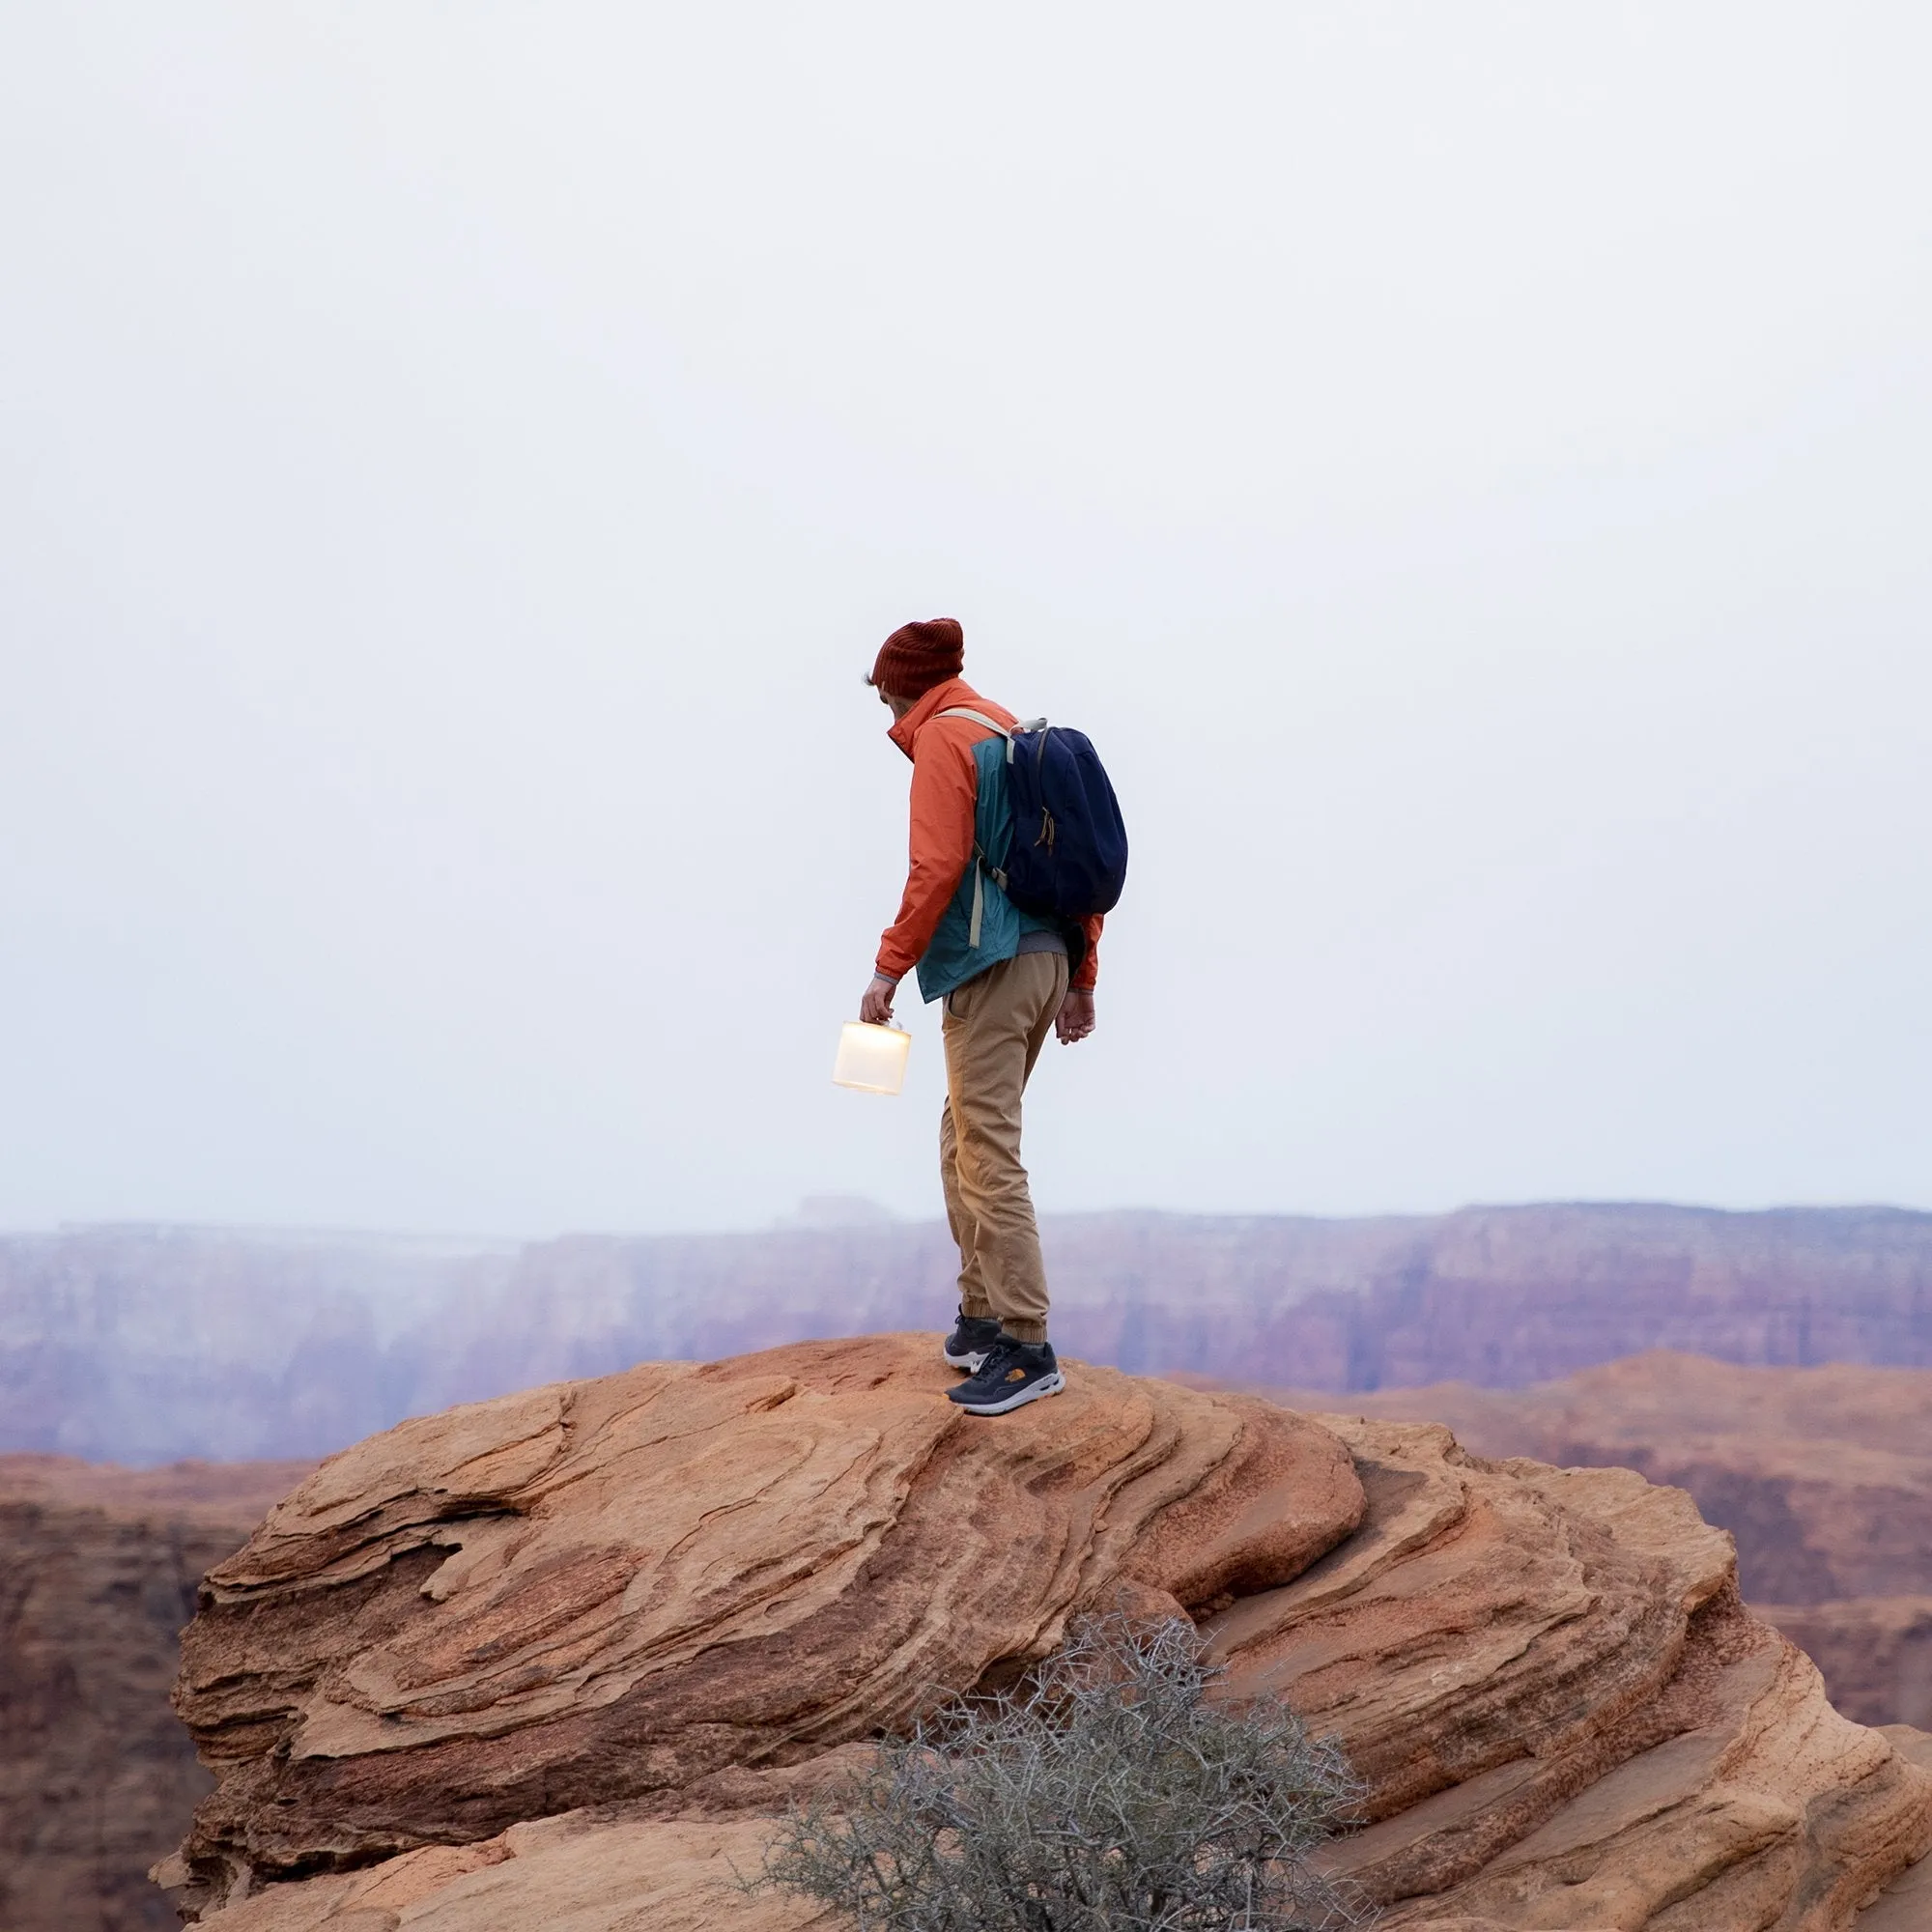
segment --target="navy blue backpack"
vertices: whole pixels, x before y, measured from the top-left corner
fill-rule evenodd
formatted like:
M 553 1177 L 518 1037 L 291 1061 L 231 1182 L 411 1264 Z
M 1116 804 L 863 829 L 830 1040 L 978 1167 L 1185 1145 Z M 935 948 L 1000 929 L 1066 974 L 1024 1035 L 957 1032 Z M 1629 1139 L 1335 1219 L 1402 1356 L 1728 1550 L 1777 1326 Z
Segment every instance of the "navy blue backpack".
M 1016 907 L 1035 916 L 1075 923 L 1115 908 L 1124 886 L 1128 841 L 1115 792 L 1092 742 L 1080 731 L 1050 726 L 1045 719 L 1027 721 L 1009 734 L 983 714 L 957 707 L 939 716 L 966 716 L 1000 732 L 1007 741 L 1007 762 L 1013 831 L 1004 871 L 989 865 L 987 870 Z

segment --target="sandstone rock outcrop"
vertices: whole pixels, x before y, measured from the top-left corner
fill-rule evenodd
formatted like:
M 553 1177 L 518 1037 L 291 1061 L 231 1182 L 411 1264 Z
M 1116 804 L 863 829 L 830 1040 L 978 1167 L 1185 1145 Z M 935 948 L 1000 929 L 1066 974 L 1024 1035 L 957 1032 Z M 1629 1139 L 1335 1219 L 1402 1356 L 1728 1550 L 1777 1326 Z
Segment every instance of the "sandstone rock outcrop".
M 1861 1914 L 1856 1922 L 1857 1932 L 1926 1932 L 1932 1925 L 1932 1854 L 1924 1855 L 1894 1879 L 1878 1898 Z M 1888 1725 L 1885 1732 L 1904 1759 L 1932 1774 L 1932 1733 L 1902 1725 Z
M 327 1463 L 206 1581 L 202 1612 L 185 1636 L 179 1708 L 221 1779 L 185 1846 L 190 1872 L 205 1892 L 438 1844 L 468 1844 L 542 1814 L 623 1799 L 677 1807 L 906 1720 L 942 1688 L 965 1688 L 1051 1648 L 1074 1606 L 1121 1587 L 1168 1611 L 1293 1577 L 1354 1527 L 1364 1502 L 1348 1452 L 1328 1431 L 1272 1406 L 1100 1374 L 1001 1452 L 982 1425 L 941 1399 L 948 1382 L 928 1338 L 786 1349 L 704 1368 L 653 1364 L 595 1382 L 549 1387 L 393 1430 Z
M 1703 1524 L 1687 1497 L 1626 1472 L 1478 1462 L 1442 1428 L 1303 1416 L 1262 1403 L 1078 1368 L 1068 1394 L 996 1422 L 964 1417 L 942 1399 L 949 1379 L 923 1335 L 794 1347 L 701 1368 L 656 1365 L 503 1399 L 401 1427 L 328 1463 L 209 1579 L 185 1647 L 178 1705 L 220 1780 L 164 1876 L 217 1932 L 473 1932 L 552 1923 L 585 1932 L 710 1925 L 774 1932 L 816 1922 L 799 1904 L 735 1889 L 784 1798 L 859 1761 L 871 1735 L 945 1696 L 1026 1667 L 1088 1604 L 1196 1617 L 1241 1693 L 1280 1695 L 1344 1743 L 1370 1788 L 1365 1823 L 1333 1856 L 1402 1927 L 1836 1931 L 1932 1843 L 1932 1779 L 1890 1739 L 1836 1716 L 1810 1662 L 1738 1602 L 1729 1539 Z
M 193 1612 L 198 1577 L 243 1543 L 252 1525 L 311 1465 L 193 1466 L 141 1471 L 102 1468 L 49 1456 L 0 1457 L 0 1925 L 8 1932 L 120 1932 L 174 1925 L 176 1918 L 145 1873 L 177 1840 L 212 1781 L 166 1704 L 178 1662 L 178 1633 Z
M 1823 1668 L 1833 1704 L 1862 1722 L 1932 1726 L 1932 1371 L 1833 1365 L 1807 1369 L 1747 1368 L 1658 1350 L 1533 1388 L 1506 1392 L 1453 1383 L 1356 1397 L 1365 1415 L 1446 1422 L 1467 1448 L 1491 1457 L 1525 1456 L 1559 1464 L 1625 1465 L 1690 1492 L 1705 1518 L 1736 1537 L 1741 1586 L 1760 1614 L 1793 1636 Z M 1281 1401 L 1321 1406 L 1330 1398 L 1287 1390 Z

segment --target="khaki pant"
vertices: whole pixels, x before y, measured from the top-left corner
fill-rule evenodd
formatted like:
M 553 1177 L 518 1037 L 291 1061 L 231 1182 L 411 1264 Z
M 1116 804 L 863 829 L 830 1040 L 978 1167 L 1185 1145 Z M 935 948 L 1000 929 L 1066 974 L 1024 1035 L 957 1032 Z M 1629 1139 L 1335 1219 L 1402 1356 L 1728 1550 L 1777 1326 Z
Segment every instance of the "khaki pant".
M 1069 962 L 1063 954 L 1036 952 L 994 965 L 947 997 L 942 1024 L 949 1091 L 942 1116 L 940 1145 L 942 1179 L 949 1220 L 961 1258 L 960 1303 L 968 1316 L 997 1317 L 1006 1332 L 1026 1343 L 1045 1341 L 1049 1297 L 1027 1175 L 1020 1159 L 1022 1094 L 1068 987 Z

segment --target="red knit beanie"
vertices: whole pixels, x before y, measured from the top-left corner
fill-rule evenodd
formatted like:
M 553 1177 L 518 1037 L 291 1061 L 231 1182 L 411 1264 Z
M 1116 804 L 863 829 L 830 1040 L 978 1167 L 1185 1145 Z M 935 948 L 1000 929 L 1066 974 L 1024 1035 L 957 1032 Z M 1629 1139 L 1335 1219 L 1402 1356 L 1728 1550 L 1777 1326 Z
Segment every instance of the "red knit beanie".
M 892 696 L 915 699 L 960 673 L 963 667 L 963 627 L 950 617 L 908 623 L 893 633 L 882 645 L 867 682 Z

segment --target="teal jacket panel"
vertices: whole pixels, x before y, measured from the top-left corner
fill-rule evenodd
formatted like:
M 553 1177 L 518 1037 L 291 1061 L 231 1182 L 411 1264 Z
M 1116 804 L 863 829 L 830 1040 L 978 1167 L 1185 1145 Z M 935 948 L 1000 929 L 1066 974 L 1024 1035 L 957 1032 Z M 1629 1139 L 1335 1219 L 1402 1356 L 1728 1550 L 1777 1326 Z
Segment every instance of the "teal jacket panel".
M 993 965 L 1016 956 L 1020 936 L 1031 931 L 1057 931 L 1052 922 L 1019 911 L 990 875 L 994 868 L 1003 871 L 1013 830 L 1007 772 L 1007 740 L 992 735 L 973 747 L 978 778 L 975 815 L 975 838 L 980 858 L 969 865 L 916 972 L 923 1001 L 935 1002 Z M 976 889 L 980 899 L 979 945 L 971 944 Z

